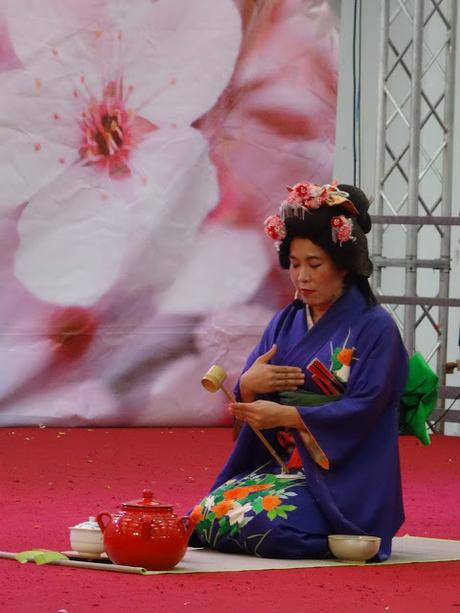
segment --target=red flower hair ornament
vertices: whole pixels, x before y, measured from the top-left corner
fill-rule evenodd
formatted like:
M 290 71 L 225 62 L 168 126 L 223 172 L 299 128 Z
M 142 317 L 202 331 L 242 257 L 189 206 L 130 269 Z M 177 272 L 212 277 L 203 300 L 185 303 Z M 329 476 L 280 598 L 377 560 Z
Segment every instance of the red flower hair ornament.
M 268 217 L 264 223 L 265 234 L 274 240 L 279 242 L 285 238 L 287 233 L 286 228 L 284 221 L 280 216 L 281 215 L 276 214 Z
M 349 198 L 349 194 L 338 189 L 336 183 L 322 185 L 306 182 L 300 182 L 291 187 L 287 187 L 289 194 L 287 199 L 280 204 L 279 214 L 268 217 L 264 223 L 265 234 L 275 241 L 278 251 L 280 243 L 287 235 L 285 223 L 286 218 L 294 216 L 303 219 L 313 211 L 323 206 L 333 206 L 340 205 L 354 216 L 358 216 L 358 211 Z M 356 241 L 352 235 L 353 221 L 340 214 L 331 220 L 333 242 L 343 243 L 349 240 Z
M 355 242 L 357 238 L 352 235 L 353 225 L 352 219 L 347 218 L 343 215 L 332 217 L 330 221 L 332 229 L 332 241 L 335 243 L 339 242 L 340 246 L 345 242 L 350 241 Z

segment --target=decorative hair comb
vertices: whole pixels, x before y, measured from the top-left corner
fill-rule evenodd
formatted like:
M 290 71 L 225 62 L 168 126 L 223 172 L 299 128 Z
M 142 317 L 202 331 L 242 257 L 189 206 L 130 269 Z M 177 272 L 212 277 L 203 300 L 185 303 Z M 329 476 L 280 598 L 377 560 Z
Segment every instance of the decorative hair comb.
M 276 241 L 276 248 L 279 249 L 279 243 L 287 236 L 285 221 L 288 217 L 296 217 L 303 219 L 321 206 L 331 206 L 342 205 L 352 216 L 357 216 L 358 212 L 355 206 L 351 201 L 347 192 L 339 190 L 336 183 L 322 185 L 306 182 L 302 182 L 287 188 L 289 192 L 288 198 L 281 203 L 279 213 L 268 217 L 264 223 L 265 234 Z M 332 241 L 341 244 L 349 240 L 357 240 L 352 235 L 352 221 L 344 216 L 340 215 L 331 219 L 332 233 Z

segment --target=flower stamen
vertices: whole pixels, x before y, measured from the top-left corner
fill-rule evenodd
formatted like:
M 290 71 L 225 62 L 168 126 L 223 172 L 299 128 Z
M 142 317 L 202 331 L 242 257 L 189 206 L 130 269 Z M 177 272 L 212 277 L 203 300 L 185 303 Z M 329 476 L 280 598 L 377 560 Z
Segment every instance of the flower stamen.
M 93 164 L 107 169 L 110 175 L 115 178 L 124 178 L 132 174 L 128 164 L 130 153 L 138 144 L 146 134 L 158 128 L 154 124 L 139 116 L 132 110 L 126 107 L 127 96 L 123 98 L 122 83 L 112 81 L 103 88 L 103 97 L 98 101 L 93 95 L 86 111 L 82 112 L 81 118 L 82 143 L 80 147 L 80 156 L 88 164 Z

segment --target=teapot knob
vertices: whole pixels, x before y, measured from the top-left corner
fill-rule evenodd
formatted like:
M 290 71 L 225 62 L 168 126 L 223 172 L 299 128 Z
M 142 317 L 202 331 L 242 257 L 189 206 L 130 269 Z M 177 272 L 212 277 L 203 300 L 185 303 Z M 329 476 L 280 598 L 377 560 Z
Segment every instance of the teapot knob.
M 144 500 L 151 501 L 153 498 L 153 492 L 150 490 L 143 490 L 143 496 Z

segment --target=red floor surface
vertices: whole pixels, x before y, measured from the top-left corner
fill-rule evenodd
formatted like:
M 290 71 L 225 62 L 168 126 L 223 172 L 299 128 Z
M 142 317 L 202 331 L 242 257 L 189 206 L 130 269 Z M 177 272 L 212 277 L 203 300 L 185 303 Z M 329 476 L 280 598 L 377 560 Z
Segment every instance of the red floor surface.
M 0 612 L 5 613 L 85 613 L 96 610 L 102 613 L 141 612 L 276 612 L 387 612 L 396 613 L 460 611 L 460 562 L 381 566 L 184 575 L 136 576 L 65 568 L 22 565 L 12 561 L 0 560 Z M 0 550 L 19 551 L 33 548 L 68 549 L 68 527 L 102 510 L 114 511 L 120 502 L 139 497 L 145 487 L 153 489 L 156 497 L 175 505 L 177 513 L 185 511 L 206 491 L 231 447 L 231 436 L 227 429 L 60 429 L 19 428 L 0 430 L 0 481 L 2 524 L 0 531 Z M 399 532 L 421 536 L 460 539 L 460 438 L 435 436 L 430 447 L 424 447 L 411 437 L 400 438 L 407 521 Z

